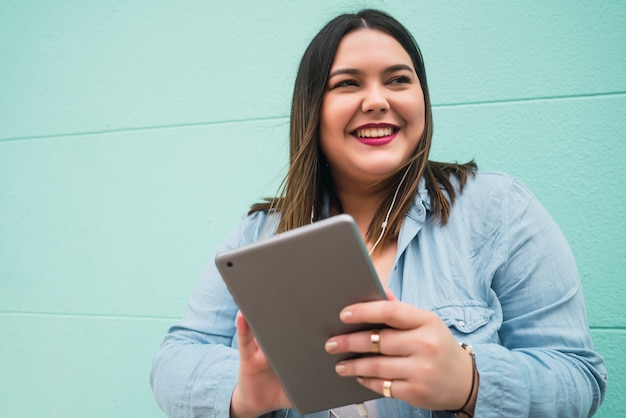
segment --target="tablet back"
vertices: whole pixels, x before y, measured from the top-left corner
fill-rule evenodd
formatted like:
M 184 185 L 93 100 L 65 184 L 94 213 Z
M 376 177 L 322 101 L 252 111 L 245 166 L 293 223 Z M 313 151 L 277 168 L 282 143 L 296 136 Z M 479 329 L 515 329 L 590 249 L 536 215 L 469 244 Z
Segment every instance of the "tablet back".
M 334 371 L 335 364 L 342 359 L 357 357 L 353 355 L 329 355 L 324 348 L 325 340 L 335 335 L 381 327 L 373 324 L 347 325 L 339 321 L 339 312 L 347 305 L 359 302 L 387 299 L 355 223 L 350 216 L 343 214 L 274 236 L 268 239 L 220 254 L 216 258 L 216 264 L 233 297 L 254 333 L 257 341 L 282 384 L 294 407 L 301 413 L 308 413 L 377 398 L 381 395 L 362 386 L 353 378 L 340 377 Z

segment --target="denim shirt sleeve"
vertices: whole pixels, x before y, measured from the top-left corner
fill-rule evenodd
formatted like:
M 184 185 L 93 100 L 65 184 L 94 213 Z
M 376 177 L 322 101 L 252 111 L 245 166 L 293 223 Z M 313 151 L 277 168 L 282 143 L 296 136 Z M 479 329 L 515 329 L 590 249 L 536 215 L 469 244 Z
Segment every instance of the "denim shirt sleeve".
M 235 318 L 238 310 L 213 262 L 211 260 L 191 297 L 186 311 L 180 323 L 170 328 L 153 360 L 153 365 L 150 380 L 154 394 L 161 408 L 171 417 L 228 417 L 232 392 L 237 382 L 239 363 L 239 356 L 236 346 Z M 258 238 L 258 232 L 263 221 L 263 215 L 259 214 L 244 218 L 239 227 L 228 236 L 218 247 L 217 252 L 243 245 Z
M 581 285 L 574 259 L 563 235 L 550 216 L 525 187 L 516 181 L 512 181 L 510 190 L 503 203 L 501 244 L 504 248 L 505 260 L 492 279 L 491 286 L 500 303 L 503 317 L 499 335 L 501 344 L 474 344 L 476 359 L 481 381 L 475 413 L 477 417 L 531 416 L 536 417 L 580 417 L 593 415 L 603 399 L 606 388 L 606 372 L 603 359 L 594 351 L 590 335 Z

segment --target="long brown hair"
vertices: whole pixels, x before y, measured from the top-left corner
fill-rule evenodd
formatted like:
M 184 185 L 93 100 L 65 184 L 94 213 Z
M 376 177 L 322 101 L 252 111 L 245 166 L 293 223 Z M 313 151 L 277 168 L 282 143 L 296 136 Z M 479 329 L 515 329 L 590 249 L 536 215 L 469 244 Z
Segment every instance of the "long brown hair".
M 326 88 L 329 72 L 340 41 L 347 34 L 362 28 L 376 29 L 388 34 L 398 41 L 410 56 L 420 82 L 424 97 L 425 109 L 425 120 L 424 131 L 413 155 L 405 164 L 397 169 L 386 194 L 381 201 L 367 232 L 367 239 L 371 241 L 383 222 L 397 186 L 408 166 L 408 172 L 399 192 L 396 207 L 389 219 L 387 229 L 381 241 L 379 249 L 393 241 L 399 234 L 403 220 L 418 192 L 419 179 L 423 177 L 431 199 L 431 214 L 442 224 L 446 224 L 456 195 L 450 176 L 455 176 L 459 181 L 461 191 L 469 176 L 478 168 L 473 161 L 463 164 L 434 162 L 428 160 L 433 132 L 432 111 L 423 59 L 417 43 L 405 27 L 386 13 L 370 8 L 354 14 L 342 14 L 326 24 L 310 43 L 301 60 L 295 83 L 292 101 L 290 125 L 290 160 L 288 172 L 281 185 L 277 196 L 252 206 L 250 213 L 258 211 L 279 212 L 280 216 L 277 232 L 282 232 L 305 225 L 323 216 L 324 199 L 329 199 L 332 206 L 341 210 L 341 203 L 335 193 L 325 157 L 319 147 L 319 126 L 322 102 Z

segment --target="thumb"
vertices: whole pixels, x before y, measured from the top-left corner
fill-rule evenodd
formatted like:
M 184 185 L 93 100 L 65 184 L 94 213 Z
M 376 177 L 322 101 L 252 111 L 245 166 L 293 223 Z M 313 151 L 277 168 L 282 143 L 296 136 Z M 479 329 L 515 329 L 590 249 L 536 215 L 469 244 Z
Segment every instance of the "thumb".
M 254 336 L 249 326 L 242 313 L 239 311 L 237 314 L 235 324 L 236 324 L 238 341 L 238 347 L 240 355 L 241 360 L 246 360 L 251 358 L 256 352 L 257 346 Z

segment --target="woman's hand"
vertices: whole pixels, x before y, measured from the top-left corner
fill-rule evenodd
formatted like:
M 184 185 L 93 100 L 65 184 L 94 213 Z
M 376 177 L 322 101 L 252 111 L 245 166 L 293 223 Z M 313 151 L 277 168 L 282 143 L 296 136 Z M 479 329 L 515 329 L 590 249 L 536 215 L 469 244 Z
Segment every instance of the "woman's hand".
M 291 405 L 282 387 L 270 366 L 264 354 L 256 342 L 254 336 L 242 314 L 238 312 L 236 321 L 240 359 L 239 380 L 232 395 L 230 415 L 233 418 L 257 417 L 267 412 L 283 408 L 289 408 Z
M 380 355 L 343 361 L 337 364 L 336 371 L 340 376 L 357 376 L 362 385 L 382 394 L 384 380 L 391 381 L 391 396 L 409 403 L 414 406 L 435 410 L 457 410 L 467 401 L 472 384 L 473 369 L 471 356 L 460 347 L 447 327 L 436 314 L 390 298 L 392 300 L 362 303 L 349 306 L 342 310 L 340 317 L 345 323 L 384 323 L 390 327 L 379 331 L 379 345 Z M 365 331 L 333 337 L 326 342 L 326 350 L 330 353 L 342 353 L 346 352 L 367 353 L 372 352 L 371 331 Z M 466 411 L 473 413 L 477 391 L 477 386 Z

